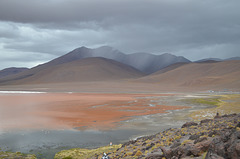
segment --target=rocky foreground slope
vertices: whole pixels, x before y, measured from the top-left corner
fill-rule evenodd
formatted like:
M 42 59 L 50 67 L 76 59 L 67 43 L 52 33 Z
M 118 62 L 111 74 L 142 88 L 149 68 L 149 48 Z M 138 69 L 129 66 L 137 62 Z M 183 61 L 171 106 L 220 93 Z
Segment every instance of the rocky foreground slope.
M 102 155 L 104 152 L 108 154 L 109 158 L 113 159 L 126 158 L 134 158 L 157 159 L 168 158 L 166 159 L 187 158 L 191 158 L 220 159 L 224 158 L 229 159 L 235 159 L 240 158 L 240 114 L 231 114 L 222 116 L 216 115 L 215 119 L 207 119 L 203 120 L 198 123 L 192 122 L 188 122 L 184 124 L 181 128 L 169 129 L 160 133 L 151 136 L 143 137 L 137 139 L 133 141 L 130 141 L 121 145 L 114 145 L 92 150 L 82 149 L 77 149 L 65 150 L 60 152 L 55 155 L 55 159 L 88 158 L 93 158 L 98 159 L 102 158 Z

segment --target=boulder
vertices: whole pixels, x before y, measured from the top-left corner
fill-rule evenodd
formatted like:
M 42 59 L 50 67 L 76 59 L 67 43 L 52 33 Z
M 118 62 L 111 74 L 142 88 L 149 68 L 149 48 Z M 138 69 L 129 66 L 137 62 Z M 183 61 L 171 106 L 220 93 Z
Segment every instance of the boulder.
M 190 121 L 192 122 L 187 122 L 184 124 L 183 124 L 181 128 L 183 128 L 193 126 L 197 126 L 198 124 L 194 122 Z
M 234 132 L 228 131 L 221 132 L 221 136 L 219 137 L 214 138 L 211 144 L 210 145 L 209 150 L 206 156 L 206 159 L 213 159 L 217 157 L 221 158 L 232 159 L 239 159 L 240 157 L 240 132 L 235 130 Z
M 226 154 L 225 150 L 224 143 L 221 137 L 217 137 L 215 138 L 214 138 L 210 146 L 209 150 L 212 150 L 209 152 L 212 152 L 212 154 L 215 154 L 224 158 L 226 158 Z
M 203 152 L 207 151 L 211 143 L 211 139 L 207 139 L 207 138 L 201 142 L 198 143 L 193 146 L 191 150 L 190 150 L 192 155 L 196 156 L 200 156 L 202 152 Z
M 212 119 L 205 119 L 200 121 L 200 125 L 205 124 L 203 123 L 207 123 L 214 120 Z

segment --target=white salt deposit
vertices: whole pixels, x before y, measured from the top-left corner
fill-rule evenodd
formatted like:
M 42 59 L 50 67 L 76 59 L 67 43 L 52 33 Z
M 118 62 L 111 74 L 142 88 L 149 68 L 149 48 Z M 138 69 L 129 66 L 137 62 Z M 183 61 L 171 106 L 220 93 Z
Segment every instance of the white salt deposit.
M 30 91 L 0 91 L 0 94 L 24 94 L 37 93 L 47 93 L 45 92 Z

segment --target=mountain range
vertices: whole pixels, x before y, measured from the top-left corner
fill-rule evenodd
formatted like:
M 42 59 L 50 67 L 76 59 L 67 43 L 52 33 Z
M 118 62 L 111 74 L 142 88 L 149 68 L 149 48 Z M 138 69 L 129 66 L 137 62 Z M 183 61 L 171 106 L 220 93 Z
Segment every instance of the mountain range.
M 169 54 L 155 55 L 147 53 L 143 53 L 125 54 L 117 50 L 110 47 L 105 46 L 95 49 L 91 49 L 84 47 L 78 48 L 66 54 L 46 63 L 37 66 L 30 69 L 25 68 L 19 69 L 19 72 L 15 74 L 11 73 L 0 76 L 0 85 L 17 85 L 57 83 L 97 82 L 124 81 L 131 85 L 138 84 L 153 84 L 160 88 L 161 87 L 202 87 L 206 86 L 226 88 L 240 88 L 240 62 L 237 57 L 233 58 L 235 60 L 227 59 L 228 60 L 204 59 L 199 61 L 193 62 L 183 57 Z
M 101 57 L 114 60 L 119 62 L 133 67 L 147 74 L 150 74 L 172 64 L 180 62 L 191 62 L 191 61 L 181 56 L 177 56 L 170 54 L 166 53 L 161 55 L 155 55 L 147 53 L 143 53 L 125 54 L 117 50 L 107 46 L 103 46 L 96 49 L 90 49 L 85 47 L 81 47 L 74 50 L 65 55 L 55 59 L 46 64 L 49 65 L 53 65 L 60 64 L 72 61 L 89 57 Z

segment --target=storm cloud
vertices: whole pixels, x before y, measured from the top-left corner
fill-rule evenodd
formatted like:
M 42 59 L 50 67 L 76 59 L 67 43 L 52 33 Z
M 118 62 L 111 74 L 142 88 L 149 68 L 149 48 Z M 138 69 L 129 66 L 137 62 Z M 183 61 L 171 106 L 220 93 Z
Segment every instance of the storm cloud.
M 104 45 L 111 46 L 125 53 L 146 52 L 157 54 L 161 54 L 166 52 L 185 57 L 191 60 L 196 60 L 209 57 L 226 58 L 240 55 L 239 51 L 240 47 L 240 10 L 239 12 L 240 0 L 234 0 L 229 1 L 221 0 L 199 0 L 195 1 L 191 0 L 20 0 L 0 0 L 0 69 L 12 66 L 23 66 L 32 67 L 36 65 L 50 60 L 66 53 L 78 47 L 84 46 L 94 48 Z

